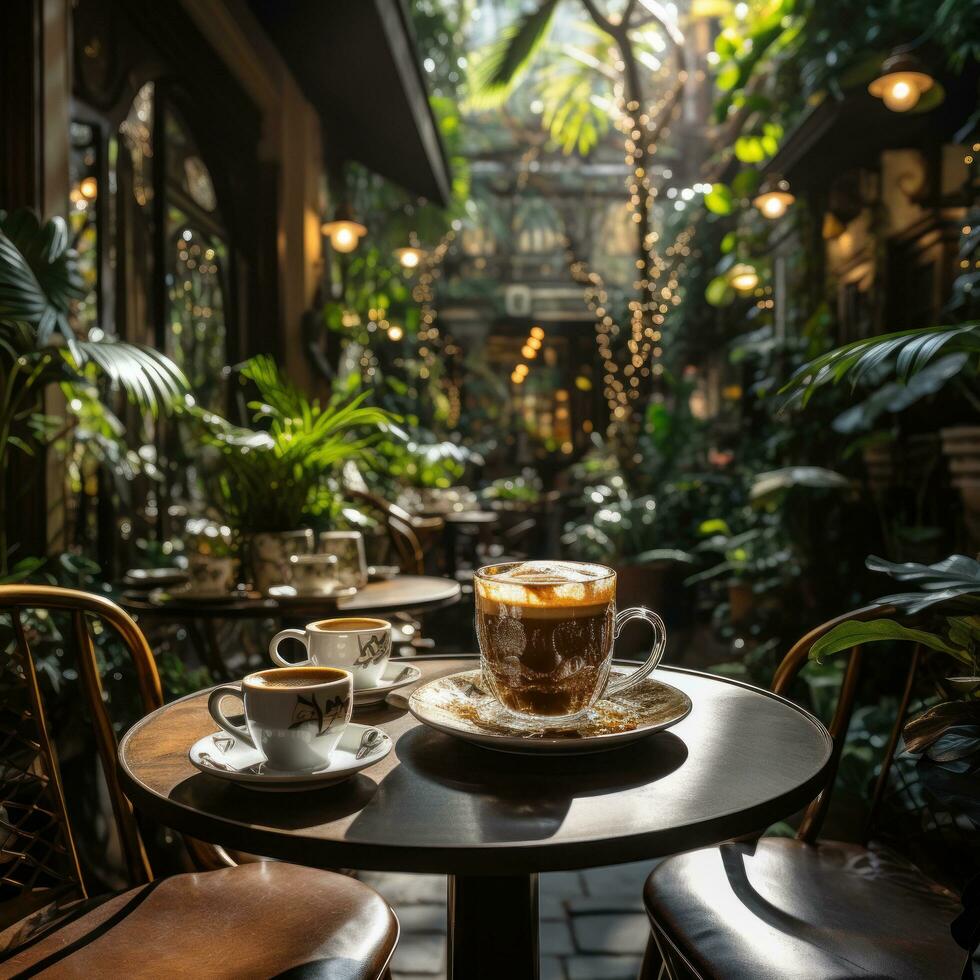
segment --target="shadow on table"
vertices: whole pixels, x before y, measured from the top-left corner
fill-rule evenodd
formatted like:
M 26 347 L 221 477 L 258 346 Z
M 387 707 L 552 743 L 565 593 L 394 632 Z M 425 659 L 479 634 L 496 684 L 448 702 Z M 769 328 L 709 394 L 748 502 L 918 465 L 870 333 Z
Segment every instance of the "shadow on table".
M 216 779 L 203 773 L 196 773 L 176 785 L 170 793 L 170 799 L 194 809 L 239 823 L 247 823 L 289 831 L 300 831 L 347 818 L 361 810 L 371 802 L 378 790 L 378 784 L 366 774 L 360 773 L 343 783 L 321 789 L 287 793 L 259 792 Z
M 346 834 L 348 839 L 391 839 L 393 820 L 399 837 L 414 844 L 478 845 L 494 842 L 549 839 L 558 833 L 574 799 L 601 796 L 656 782 L 678 769 L 688 756 L 683 740 L 666 731 L 616 750 L 587 756 L 518 756 L 482 749 L 433 730 L 420 727 L 408 731 L 397 740 L 394 750 L 400 764 L 387 775 L 372 800 L 355 818 Z

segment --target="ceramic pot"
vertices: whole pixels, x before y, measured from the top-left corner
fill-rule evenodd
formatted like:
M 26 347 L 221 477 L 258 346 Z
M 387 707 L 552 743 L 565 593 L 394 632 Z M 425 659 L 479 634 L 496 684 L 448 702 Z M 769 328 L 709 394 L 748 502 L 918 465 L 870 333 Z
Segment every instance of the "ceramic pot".
M 294 555 L 311 554 L 314 549 L 314 536 L 311 528 L 287 532 L 259 532 L 250 536 L 250 556 L 253 586 L 260 593 L 267 594 L 272 587 L 292 584 L 292 567 L 289 559 Z

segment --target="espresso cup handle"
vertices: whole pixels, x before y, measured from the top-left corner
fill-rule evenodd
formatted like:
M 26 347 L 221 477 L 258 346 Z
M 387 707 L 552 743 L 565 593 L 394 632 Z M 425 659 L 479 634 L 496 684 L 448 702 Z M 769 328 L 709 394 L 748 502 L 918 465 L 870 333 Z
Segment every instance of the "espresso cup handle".
M 312 663 L 309 657 L 305 631 L 294 629 L 285 629 L 276 634 L 269 643 L 269 653 L 272 660 L 277 666 L 283 667 L 306 666 Z M 293 662 L 288 661 L 279 654 L 278 649 L 281 642 L 289 638 L 296 639 L 302 643 L 307 652 L 307 656 L 304 660 Z
M 632 619 L 643 619 L 652 625 L 654 633 L 654 642 L 647 661 L 629 675 L 616 679 L 612 679 L 612 673 L 603 694 L 604 697 L 620 693 L 630 688 L 645 678 L 655 670 L 664 655 L 667 637 L 666 628 L 661 618 L 653 611 L 644 607 L 634 607 L 622 611 L 617 614 L 614 625 L 614 639 L 618 637 L 624 625 Z
M 243 741 L 254 748 L 255 744 L 249 732 L 243 727 L 235 725 L 228 720 L 221 708 L 221 699 L 227 696 L 234 697 L 244 702 L 243 692 L 235 686 L 223 686 L 215 689 L 210 693 L 208 701 L 208 710 L 214 721 L 226 732 L 235 738 Z

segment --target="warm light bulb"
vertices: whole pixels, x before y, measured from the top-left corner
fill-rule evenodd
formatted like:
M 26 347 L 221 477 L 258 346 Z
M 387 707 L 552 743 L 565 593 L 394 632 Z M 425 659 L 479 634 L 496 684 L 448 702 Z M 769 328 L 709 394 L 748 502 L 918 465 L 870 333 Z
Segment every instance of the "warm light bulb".
M 877 98 L 881 98 L 888 109 L 895 112 L 906 112 L 912 110 L 919 102 L 922 95 L 934 87 L 935 81 L 925 70 L 921 62 L 912 54 L 907 52 L 894 55 L 882 64 L 881 74 L 868 85 L 868 92 Z
M 87 200 L 94 200 L 97 196 L 98 190 L 98 186 L 96 178 L 92 176 L 87 176 L 80 181 L 79 188 L 81 196 Z
M 527 346 L 531 348 L 536 351 L 540 349 L 542 344 L 541 340 L 537 338 L 532 336 L 527 340 Z
M 530 336 L 540 341 L 545 337 L 545 331 L 539 326 L 533 326 L 530 331 Z
M 396 342 L 401 340 L 405 334 L 402 327 L 397 325 L 393 325 L 388 328 L 387 333 L 389 339 Z
M 729 275 L 729 283 L 732 288 L 739 292 L 744 293 L 751 292 L 758 284 L 759 278 L 755 268 L 747 264 L 738 264 L 733 267 Z
M 414 269 L 418 267 L 422 259 L 423 255 L 422 249 L 416 246 L 407 246 L 395 250 L 395 254 L 403 268 L 408 269 Z
M 529 360 L 536 357 L 537 351 L 529 346 L 528 345 L 524 345 L 521 350 L 521 354 L 524 358 Z
M 898 77 L 885 87 L 883 94 L 884 104 L 893 111 L 902 112 L 910 110 L 919 102 L 920 94 L 917 87 L 908 81 Z
M 339 252 L 348 253 L 355 249 L 358 241 L 358 237 L 347 223 L 340 223 L 339 227 L 335 228 L 330 234 L 330 239 L 332 248 Z

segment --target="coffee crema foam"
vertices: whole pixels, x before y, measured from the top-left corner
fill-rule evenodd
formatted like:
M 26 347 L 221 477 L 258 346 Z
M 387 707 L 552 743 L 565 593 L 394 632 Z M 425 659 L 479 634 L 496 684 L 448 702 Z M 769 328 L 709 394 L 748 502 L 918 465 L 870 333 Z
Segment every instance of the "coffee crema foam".
M 475 579 L 476 588 L 485 612 L 492 613 L 494 605 L 511 609 L 519 606 L 518 615 L 537 618 L 566 618 L 594 614 L 615 598 L 616 578 L 609 568 L 596 564 L 569 563 L 558 561 L 528 561 L 509 567 L 491 566 Z

